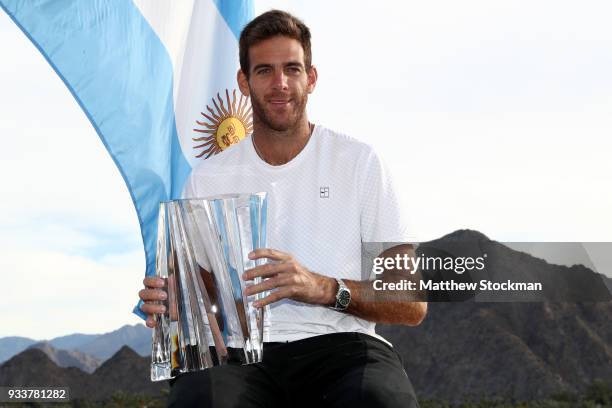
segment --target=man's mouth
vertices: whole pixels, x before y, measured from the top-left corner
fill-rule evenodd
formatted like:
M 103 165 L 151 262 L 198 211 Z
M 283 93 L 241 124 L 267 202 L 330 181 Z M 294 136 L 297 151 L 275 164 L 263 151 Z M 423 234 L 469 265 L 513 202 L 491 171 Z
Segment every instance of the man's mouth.
M 281 106 L 289 104 L 291 102 L 291 98 L 287 95 L 272 95 L 267 98 L 267 102 L 271 105 L 276 106 Z
M 273 105 L 284 105 L 289 103 L 290 101 L 290 99 L 269 99 L 268 102 Z

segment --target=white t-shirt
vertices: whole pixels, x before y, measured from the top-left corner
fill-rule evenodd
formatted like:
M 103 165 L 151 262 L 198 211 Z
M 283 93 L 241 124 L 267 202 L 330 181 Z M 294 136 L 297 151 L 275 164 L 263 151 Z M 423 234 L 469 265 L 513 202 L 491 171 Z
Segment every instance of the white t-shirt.
M 208 197 L 217 194 L 268 192 L 267 247 L 290 253 L 301 265 L 314 272 L 336 278 L 355 280 L 371 279 L 361 273 L 361 242 L 413 242 L 414 238 L 399 207 L 397 197 L 387 170 L 371 147 L 359 141 L 317 125 L 310 139 L 302 151 L 288 163 L 278 166 L 273 166 L 260 159 L 255 150 L 250 137 L 219 154 L 200 163 L 193 171 L 185 186 L 184 198 Z M 340 332 L 360 332 L 376 336 L 374 323 L 324 307 L 284 299 L 271 305 L 269 316 L 269 336 L 264 341 L 291 341 L 318 335 Z

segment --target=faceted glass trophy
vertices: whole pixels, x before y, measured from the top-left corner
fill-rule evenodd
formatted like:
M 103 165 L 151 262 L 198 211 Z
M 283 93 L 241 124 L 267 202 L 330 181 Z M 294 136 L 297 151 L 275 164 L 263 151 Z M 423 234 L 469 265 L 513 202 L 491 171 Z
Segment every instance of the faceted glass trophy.
M 256 309 L 252 302 L 267 295 L 262 293 L 248 297 L 244 295 L 245 283 L 241 277 L 244 271 L 267 262 L 263 260 L 250 260 L 247 255 L 255 249 L 265 247 L 266 235 L 267 193 L 226 195 L 202 199 L 177 200 L 160 203 L 156 266 L 156 275 L 166 281 L 167 300 L 161 303 L 166 306 L 166 313 L 156 316 L 157 325 L 153 333 L 151 379 L 155 381 L 170 379 L 179 374 L 229 363 L 245 364 L 262 361 L 264 308 Z M 258 277 L 251 284 L 262 282 Z

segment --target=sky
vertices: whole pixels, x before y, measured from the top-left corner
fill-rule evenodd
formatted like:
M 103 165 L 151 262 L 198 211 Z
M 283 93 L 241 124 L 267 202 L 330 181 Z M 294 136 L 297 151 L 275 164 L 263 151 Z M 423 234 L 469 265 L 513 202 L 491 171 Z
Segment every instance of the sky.
M 349 2 L 345 1 L 255 1 L 257 14 L 275 6 L 294 13 L 309 25 L 313 34 L 313 62 L 320 72 L 317 88 L 309 101 L 309 119 L 374 145 L 390 166 L 417 233 L 422 240 L 435 238 L 460 228 L 475 229 L 498 241 L 612 242 L 612 137 L 612 27 L 609 23 L 612 4 L 606 1 L 408 1 Z M 80 108 L 37 50 L 4 13 L 0 13 L 0 33 L 3 55 L 0 65 L 0 133 L 4 140 L 0 155 L 0 266 L 5 290 L 0 300 L 0 337 L 15 335 L 43 339 L 76 332 L 101 333 L 141 321 L 131 314 L 144 273 L 144 256 L 136 214 L 121 176 Z

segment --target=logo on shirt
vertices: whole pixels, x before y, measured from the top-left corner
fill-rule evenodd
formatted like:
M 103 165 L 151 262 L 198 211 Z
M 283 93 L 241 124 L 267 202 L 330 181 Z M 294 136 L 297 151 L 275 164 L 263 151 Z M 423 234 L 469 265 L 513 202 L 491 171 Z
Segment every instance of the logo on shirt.
M 320 187 L 320 198 L 329 198 L 329 187 Z
M 246 135 L 252 131 L 252 113 L 249 98 L 241 94 L 236 107 L 236 88 L 232 92 L 232 98 L 227 88 L 225 91 L 225 103 L 218 92 L 216 98 L 212 97 L 212 104 L 206 106 L 207 113 L 201 112 L 201 115 L 206 119 L 201 121 L 196 120 L 196 124 L 200 126 L 192 131 L 204 134 L 204 136 L 191 138 L 194 142 L 195 157 L 205 159 L 224 150 L 228 147 L 239 142 L 244 139 Z

